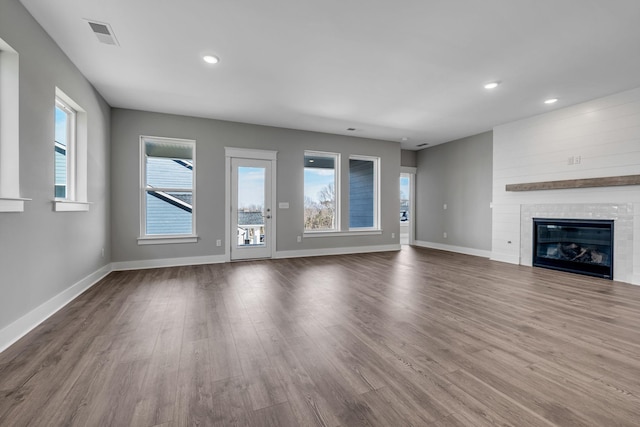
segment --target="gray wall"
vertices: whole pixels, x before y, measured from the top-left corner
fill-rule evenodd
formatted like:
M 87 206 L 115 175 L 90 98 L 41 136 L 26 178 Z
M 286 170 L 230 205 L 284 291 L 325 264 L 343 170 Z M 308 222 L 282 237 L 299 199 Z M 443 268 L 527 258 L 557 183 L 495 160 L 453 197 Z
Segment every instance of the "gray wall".
M 214 120 L 121 109 L 112 109 L 112 116 L 112 240 L 114 261 L 128 261 L 216 255 L 224 255 L 225 217 L 225 147 L 277 150 L 277 201 L 289 203 L 291 208 L 277 211 L 277 251 L 399 244 L 398 204 L 399 200 L 400 147 L 399 143 Z M 195 244 L 138 245 L 139 226 L 139 135 L 196 139 L 197 230 L 200 240 Z M 341 153 L 342 205 L 341 219 L 343 228 L 349 224 L 348 197 L 348 155 L 353 154 L 381 157 L 381 224 L 383 235 L 307 238 L 298 244 L 295 238 L 303 233 L 303 157 L 306 149 Z M 224 242 L 222 247 L 215 247 L 216 238 Z
M 0 15 L 0 37 L 19 52 L 20 104 L 20 164 L 21 196 L 34 199 L 25 203 L 25 213 L 0 213 L 0 325 L 1 329 L 110 262 L 109 171 L 110 108 L 51 39 L 17 0 L 2 0 Z M 85 109 L 88 115 L 88 198 L 92 204 L 89 212 L 53 212 L 54 176 L 54 106 L 56 85 Z M 105 248 L 105 258 L 101 257 L 101 248 Z
M 417 165 L 417 151 L 409 150 L 401 150 L 401 166 L 408 167 L 416 167 Z
M 491 233 L 492 221 L 490 205 L 492 198 L 492 158 L 493 132 L 487 132 L 419 151 L 417 159 L 416 194 L 416 240 L 482 250 L 491 250 Z M 447 204 L 447 210 L 443 209 L 443 204 Z M 448 238 L 442 237 L 445 231 Z

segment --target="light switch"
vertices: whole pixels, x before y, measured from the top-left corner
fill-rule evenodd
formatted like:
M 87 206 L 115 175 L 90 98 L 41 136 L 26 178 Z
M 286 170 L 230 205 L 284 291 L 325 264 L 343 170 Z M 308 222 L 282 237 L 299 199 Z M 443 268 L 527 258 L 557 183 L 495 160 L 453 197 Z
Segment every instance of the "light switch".
M 288 209 L 289 207 L 289 202 L 279 202 L 278 207 L 279 205 L 279 209 Z

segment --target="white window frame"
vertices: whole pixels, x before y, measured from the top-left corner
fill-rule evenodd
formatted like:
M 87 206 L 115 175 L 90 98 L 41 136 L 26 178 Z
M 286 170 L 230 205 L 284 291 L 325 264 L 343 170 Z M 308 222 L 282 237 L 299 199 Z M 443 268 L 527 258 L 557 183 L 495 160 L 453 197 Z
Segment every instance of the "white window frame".
M 57 201 L 62 200 L 71 201 L 75 200 L 76 168 L 76 163 L 75 159 L 76 155 L 76 133 L 77 129 L 76 124 L 77 112 L 63 100 L 56 96 L 55 103 L 56 108 L 62 110 L 67 116 L 67 124 L 66 135 L 67 135 L 65 155 L 66 163 L 65 197 L 56 197 Z
M 349 227 L 350 232 L 380 231 L 380 178 L 380 157 L 357 155 L 350 155 L 348 160 L 354 160 L 371 161 L 373 164 L 373 175 L 374 173 L 373 182 L 374 187 L 373 190 L 373 215 L 374 223 L 372 227 Z M 349 170 L 349 180 L 351 179 L 350 174 L 350 167 Z M 349 201 L 351 196 L 349 195 Z
M 140 201 L 140 235 L 138 239 L 138 245 L 170 244 L 177 243 L 195 243 L 199 240 L 196 231 L 196 140 L 148 136 L 142 135 L 140 138 Z M 192 150 L 192 188 L 188 189 L 184 188 L 168 188 L 148 187 L 147 183 L 146 162 L 146 142 L 167 143 L 189 146 Z M 146 234 L 146 194 L 149 189 L 168 192 L 179 191 L 187 191 L 192 193 L 192 230 L 191 234 L 169 234 L 159 235 L 155 234 L 151 235 Z
M 88 144 L 87 131 L 87 114 L 85 110 L 62 90 L 55 87 L 55 105 L 68 113 L 70 119 L 67 123 L 67 171 L 66 198 L 54 198 L 54 210 L 58 212 L 67 212 L 88 211 L 90 204 L 87 199 L 88 180 L 87 159 Z M 52 140 L 55 144 L 55 124 Z M 51 163 L 55 165 L 55 160 Z
M 304 226 L 304 216 L 303 219 L 303 235 L 307 237 L 320 236 L 326 236 L 332 234 L 340 233 L 341 229 L 341 182 L 340 178 L 341 162 L 341 157 L 340 153 L 309 150 L 304 150 L 304 157 L 311 156 L 324 157 L 332 157 L 334 160 L 334 180 L 335 202 L 335 223 L 333 229 L 317 230 L 307 230 Z M 303 178 L 303 205 L 304 203 L 305 183 Z M 304 169 L 304 158 L 303 159 L 303 171 Z
M 17 52 L 0 38 L 0 212 L 24 212 L 24 201 L 32 200 L 20 197 L 19 143 L 19 56 Z

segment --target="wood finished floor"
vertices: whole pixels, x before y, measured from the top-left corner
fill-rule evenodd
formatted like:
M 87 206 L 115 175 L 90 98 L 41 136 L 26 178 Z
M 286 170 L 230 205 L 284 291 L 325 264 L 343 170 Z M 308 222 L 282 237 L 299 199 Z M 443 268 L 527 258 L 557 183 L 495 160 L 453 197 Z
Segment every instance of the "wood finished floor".
M 402 252 L 248 262 L 113 273 L 0 355 L 0 426 L 317 426 L 490 426 L 640 426 L 640 287 L 551 271 L 492 262 L 485 259 L 425 249 L 405 248 Z

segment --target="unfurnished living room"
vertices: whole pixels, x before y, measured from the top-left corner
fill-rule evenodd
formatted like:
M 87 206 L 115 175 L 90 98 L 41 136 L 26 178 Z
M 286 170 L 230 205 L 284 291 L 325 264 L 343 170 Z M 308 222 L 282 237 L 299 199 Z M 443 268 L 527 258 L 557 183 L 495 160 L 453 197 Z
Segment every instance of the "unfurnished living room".
M 640 20 L 638 0 L 410 0 L 404 1 L 0 0 L 0 426 L 434 426 L 640 426 Z

